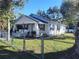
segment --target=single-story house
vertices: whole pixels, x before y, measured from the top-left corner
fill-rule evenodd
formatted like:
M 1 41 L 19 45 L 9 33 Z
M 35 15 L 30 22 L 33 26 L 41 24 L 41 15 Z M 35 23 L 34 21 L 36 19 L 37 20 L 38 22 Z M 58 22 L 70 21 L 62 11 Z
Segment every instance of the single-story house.
M 67 25 L 66 28 L 66 32 L 69 33 L 74 33 L 75 31 L 75 25 L 71 24 L 72 25 Z
M 41 35 L 41 34 L 49 36 L 53 36 L 60 35 L 65 33 L 65 30 L 66 28 L 64 24 L 60 22 L 47 19 L 40 16 L 38 15 L 32 14 L 29 16 L 23 15 L 16 20 L 15 20 L 13 28 L 13 32 L 12 35 L 16 37 L 26 36 L 30 35 L 28 36 L 34 36 L 35 34 L 35 37 L 40 37 Z

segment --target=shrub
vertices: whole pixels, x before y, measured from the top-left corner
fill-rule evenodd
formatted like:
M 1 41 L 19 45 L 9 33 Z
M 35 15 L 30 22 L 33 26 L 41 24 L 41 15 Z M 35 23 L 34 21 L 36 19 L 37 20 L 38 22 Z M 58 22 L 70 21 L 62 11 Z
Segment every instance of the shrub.
M 48 35 L 45 33 L 44 32 L 43 37 L 47 37 Z

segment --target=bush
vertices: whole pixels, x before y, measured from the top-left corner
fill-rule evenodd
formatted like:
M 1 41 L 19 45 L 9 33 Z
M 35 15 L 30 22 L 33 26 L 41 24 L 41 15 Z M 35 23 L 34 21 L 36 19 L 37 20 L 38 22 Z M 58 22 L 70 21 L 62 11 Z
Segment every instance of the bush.
M 48 35 L 45 33 L 44 32 L 43 37 L 47 37 Z

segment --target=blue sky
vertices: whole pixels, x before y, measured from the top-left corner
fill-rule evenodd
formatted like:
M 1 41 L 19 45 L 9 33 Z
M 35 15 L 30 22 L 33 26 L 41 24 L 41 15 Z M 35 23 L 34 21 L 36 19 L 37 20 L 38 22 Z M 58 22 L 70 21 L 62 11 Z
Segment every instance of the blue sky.
M 63 0 L 28 0 L 27 4 L 26 2 L 25 4 L 23 8 L 24 9 L 22 9 L 16 12 L 21 13 L 27 15 L 32 14 L 30 13 L 35 13 L 39 10 L 44 10 L 45 11 L 50 7 L 56 6 L 60 7 L 60 5 L 61 5 Z

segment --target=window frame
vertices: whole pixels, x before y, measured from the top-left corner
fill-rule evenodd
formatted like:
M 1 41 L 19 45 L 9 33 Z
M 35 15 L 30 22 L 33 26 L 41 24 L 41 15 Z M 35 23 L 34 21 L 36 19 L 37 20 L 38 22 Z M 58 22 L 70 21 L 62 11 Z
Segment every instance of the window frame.
M 57 25 L 57 30 L 60 30 L 61 26 L 59 25 Z
M 55 25 L 54 24 L 50 24 L 50 30 L 55 30 Z
M 45 31 L 45 24 L 38 24 L 40 30 Z M 42 27 L 41 28 L 41 26 L 42 26 Z

